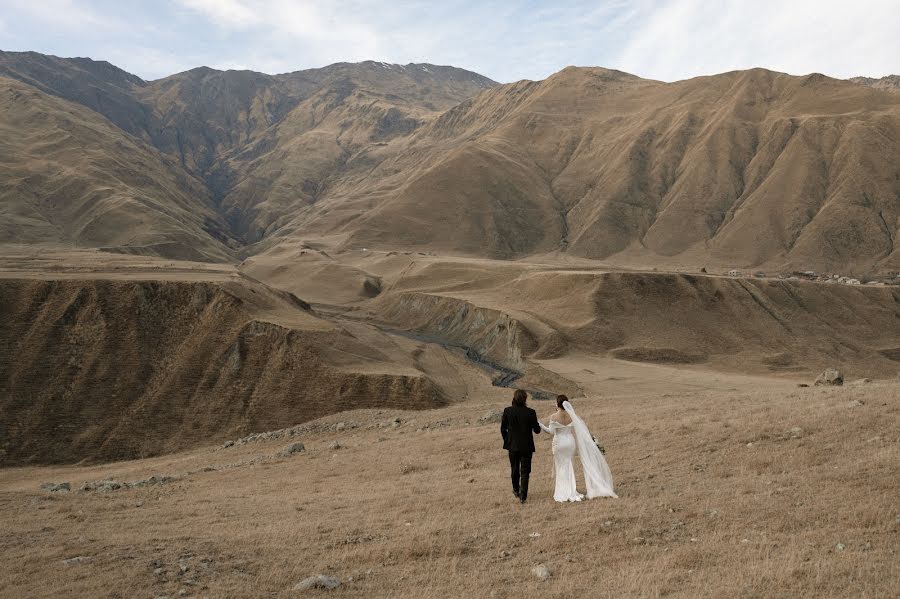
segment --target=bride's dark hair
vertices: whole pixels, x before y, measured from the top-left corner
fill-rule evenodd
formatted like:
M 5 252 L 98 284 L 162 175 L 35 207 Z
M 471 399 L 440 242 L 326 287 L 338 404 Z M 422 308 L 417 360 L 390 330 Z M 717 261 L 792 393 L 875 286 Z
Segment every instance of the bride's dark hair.
M 565 395 L 561 394 L 557 396 L 556 402 L 559 409 L 563 409 L 563 403 L 570 400 L 569 399 L 566 395 Z
M 512 404 L 517 406 L 524 407 L 526 406 L 527 397 L 527 393 L 521 389 L 517 389 L 514 393 Z

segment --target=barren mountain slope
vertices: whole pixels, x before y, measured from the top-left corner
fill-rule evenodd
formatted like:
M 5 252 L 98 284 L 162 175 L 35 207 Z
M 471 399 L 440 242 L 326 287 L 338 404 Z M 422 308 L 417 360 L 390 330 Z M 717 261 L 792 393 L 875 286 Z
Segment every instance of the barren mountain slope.
M 899 262 L 896 247 L 900 181 L 900 96 L 817 75 L 795 77 L 759 69 L 663 84 L 604 69 L 568 68 L 538 84 L 523 82 L 492 89 L 452 109 L 418 133 L 408 151 L 377 166 L 366 179 L 337 187 L 310 213 L 301 213 L 289 229 L 308 236 L 325 231 L 343 232 L 353 245 L 403 245 L 499 257 L 513 257 L 564 248 L 576 255 L 598 258 L 641 252 L 662 256 L 685 255 L 722 264 L 793 266 L 822 269 L 893 267 Z
M 319 198 L 333 181 L 351 172 L 363 175 L 389 152 L 385 147 L 392 139 L 405 137 L 449 107 L 496 83 L 466 70 L 427 64 L 394 65 L 369 61 L 356 64 L 344 63 L 274 76 L 248 71 L 222 71 L 201 67 L 148 83 L 109 64 L 88 59 L 70 59 L 31 53 L 1 52 L 0 72 L 65 100 L 86 106 L 134 137 L 144 140 L 172 157 L 207 186 L 201 195 L 211 197 L 232 228 L 232 233 L 251 242 L 259 240 L 276 220 L 298 213 Z M 26 181 L 23 189 L 43 196 L 42 190 L 30 190 Z M 94 140 L 86 139 L 81 142 L 94 147 Z
M 431 408 L 465 397 L 466 375 L 454 369 L 466 362 L 430 348 L 398 345 L 361 325 L 352 330 L 323 321 L 293 296 L 241 277 L 196 274 L 171 280 L 97 279 L 0 279 L 0 403 L 0 464 L 12 464 L 132 459 L 172 451 L 230 437 L 290 426 L 328 414 L 362 407 Z
M 464 70 L 430 65 L 395 65 L 367 62 L 358 64 L 339 64 L 321 69 L 276 76 L 279 83 L 286 86 L 311 86 L 313 91 L 299 100 L 285 116 L 251 141 L 229 152 L 214 170 L 211 180 L 221 201 L 222 209 L 236 230 L 250 243 L 260 240 L 297 215 L 315 211 L 315 204 L 336 185 L 365 178 L 377 164 L 407 147 L 410 135 L 424 124 L 434 119 L 444 110 L 494 83 L 487 79 Z
M 124 251 L 138 251 L 170 257 L 206 260 L 229 260 L 231 255 L 227 226 L 212 206 L 204 184 L 186 172 L 173 159 L 118 128 L 98 114 L 79 105 L 47 94 L 17 80 L 0 77 L 0 242 L 74 244 L 88 247 L 129 246 Z
M 64 58 L 32 52 L 7 52 L 0 50 L 0 76 L 17 79 L 51 95 L 82 105 L 104 116 L 114 124 L 130 134 L 149 140 L 153 125 L 152 109 L 141 102 L 135 95 L 135 90 L 145 84 L 143 80 L 105 61 L 96 61 L 89 58 Z
M 882 78 L 860 77 L 855 77 L 848 79 L 851 81 L 879 89 L 891 91 L 900 91 L 900 75 L 888 75 Z

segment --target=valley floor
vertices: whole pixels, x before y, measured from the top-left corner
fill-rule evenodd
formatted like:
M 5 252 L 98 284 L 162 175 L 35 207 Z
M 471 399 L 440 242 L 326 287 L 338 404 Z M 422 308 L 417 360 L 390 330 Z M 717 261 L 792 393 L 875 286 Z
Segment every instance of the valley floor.
M 343 581 L 330 597 L 777 597 L 893 597 L 900 572 L 900 516 L 896 498 L 900 473 L 900 383 L 878 383 L 840 388 L 796 388 L 793 383 L 656 367 L 633 392 L 597 386 L 575 405 L 605 445 L 620 499 L 561 505 L 553 503 L 549 439 L 538 438 L 530 502 L 520 506 L 511 495 L 496 422 L 478 421 L 506 405 L 508 390 L 493 390 L 482 398 L 428 412 L 358 411 L 333 416 L 304 427 L 296 436 L 214 447 L 146 460 L 95 466 L 25 468 L 0 470 L 0 557 L 7 566 L 0 577 L 0 596 L 195 597 L 302 597 L 293 585 L 319 572 Z M 131 489 L 78 492 L 82 482 L 111 478 L 120 481 L 144 480 L 153 475 L 176 477 L 171 482 Z M 41 483 L 70 481 L 71 493 L 41 491 Z M 305 452 L 279 458 L 281 449 L 295 441 L 304 442 Z M 536 564 L 546 564 L 553 576 L 542 582 L 530 572 Z M 596 370 L 604 379 L 616 379 L 615 362 Z M 548 402 L 532 402 L 542 418 L 552 410 Z

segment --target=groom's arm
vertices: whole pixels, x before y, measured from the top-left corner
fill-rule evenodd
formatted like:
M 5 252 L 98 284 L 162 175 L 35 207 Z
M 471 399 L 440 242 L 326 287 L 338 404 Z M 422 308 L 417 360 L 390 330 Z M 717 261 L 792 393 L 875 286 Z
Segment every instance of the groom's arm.
M 541 431 L 541 426 L 537 418 L 536 412 L 532 409 L 532 429 L 535 434 L 539 434 Z
M 506 442 L 509 428 L 508 425 L 507 412 L 505 409 L 502 416 L 500 431 L 504 442 Z

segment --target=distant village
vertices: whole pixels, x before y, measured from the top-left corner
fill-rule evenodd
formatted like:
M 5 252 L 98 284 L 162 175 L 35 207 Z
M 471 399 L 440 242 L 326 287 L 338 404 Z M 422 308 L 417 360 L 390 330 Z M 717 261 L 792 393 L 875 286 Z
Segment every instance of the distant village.
M 892 272 L 882 275 L 857 278 L 833 273 L 826 274 L 813 271 L 795 271 L 775 274 L 758 271 L 753 272 L 735 269 L 730 269 L 726 274 L 731 277 L 756 278 L 774 278 L 786 280 L 804 280 L 835 284 L 880 286 L 891 285 L 900 285 L 900 273 Z

